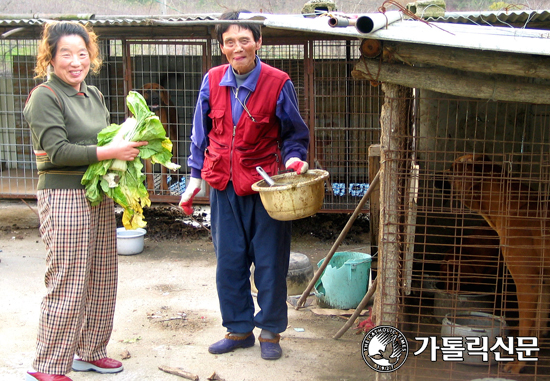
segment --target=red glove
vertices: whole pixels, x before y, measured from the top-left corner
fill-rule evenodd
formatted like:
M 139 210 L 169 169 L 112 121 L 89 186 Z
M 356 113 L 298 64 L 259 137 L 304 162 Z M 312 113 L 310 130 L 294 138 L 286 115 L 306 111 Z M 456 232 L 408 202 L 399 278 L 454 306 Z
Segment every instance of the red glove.
M 309 168 L 309 166 L 307 162 L 303 161 L 296 157 L 293 157 L 287 160 L 285 165 L 286 169 L 290 169 L 294 170 L 297 174 L 302 174 L 307 172 Z
M 195 196 L 201 189 L 202 180 L 198 178 L 190 178 L 189 184 L 185 191 L 182 195 L 179 205 L 183 210 L 186 215 L 191 215 L 193 212 L 192 204 Z

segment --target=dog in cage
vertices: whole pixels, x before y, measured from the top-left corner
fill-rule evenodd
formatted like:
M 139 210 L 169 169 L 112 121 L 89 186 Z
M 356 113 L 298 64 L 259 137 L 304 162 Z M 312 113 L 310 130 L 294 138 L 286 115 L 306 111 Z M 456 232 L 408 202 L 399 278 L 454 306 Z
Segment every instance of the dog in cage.
M 173 157 L 172 161 L 176 162 L 178 158 L 178 120 L 176 108 L 170 97 L 168 90 L 158 83 L 147 83 L 139 91 L 143 96 L 150 110 L 158 116 L 165 129 L 167 135 L 173 143 L 172 153 Z M 161 177 L 160 188 L 163 194 L 168 192 L 169 187 L 168 180 L 168 170 L 163 166 L 161 166 Z M 154 189 L 155 187 L 153 176 L 153 166 L 148 159 L 145 164 L 147 176 L 147 183 L 148 189 Z M 180 179 L 177 174 L 171 174 L 172 183 L 178 184 Z
M 499 260 L 500 253 L 498 236 L 496 232 L 488 227 L 484 228 L 475 228 L 467 232 L 463 231 L 464 234 L 460 234 L 456 237 L 457 241 L 445 254 L 443 260 L 440 264 L 440 272 L 442 280 L 445 285 L 444 289 L 448 292 L 456 292 L 475 291 L 495 285 L 495 281 L 497 277 L 501 272 Z
M 510 177 L 506 170 L 500 165 L 491 161 L 488 156 L 470 154 L 456 158 L 448 172 L 453 197 L 470 209 L 480 214 L 498 234 L 502 256 L 516 286 L 519 315 L 517 337 L 539 337 L 548 332 L 547 327 L 550 299 L 550 288 L 545 281 L 550 274 L 550 220 L 548 214 L 548 200 L 538 192 Z M 517 360 L 506 364 L 505 371 L 518 374 L 527 364 Z

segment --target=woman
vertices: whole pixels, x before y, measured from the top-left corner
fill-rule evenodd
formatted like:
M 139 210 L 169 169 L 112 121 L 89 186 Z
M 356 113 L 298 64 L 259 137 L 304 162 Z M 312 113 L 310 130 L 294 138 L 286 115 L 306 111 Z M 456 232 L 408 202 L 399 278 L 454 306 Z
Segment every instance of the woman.
M 47 267 L 45 277 L 47 292 L 41 304 L 37 347 L 32 369 L 26 374 L 26 380 L 53 381 L 71 381 L 64 375 L 72 369 L 76 371 L 95 371 L 101 373 L 115 373 L 123 370 L 122 363 L 107 357 L 106 349 L 112 330 L 117 284 L 116 226 L 113 201 L 106 196 L 100 205 L 91 208 L 80 180 L 89 164 L 106 159 L 133 160 L 139 153 L 138 148 L 148 142 L 122 142 L 112 146 L 97 147 L 97 134 L 109 124 L 109 115 L 103 96 L 97 88 L 86 84 L 84 80 L 91 69 L 95 73 L 99 72 L 101 61 L 95 33 L 77 22 L 52 22 L 45 25 L 37 56 L 36 77 L 48 76 L 48 80 L 31 91 L 24 109 L 24 115 L 31 129 L 39 176 L 37 196 L 40 219 L 40 232 L 46 247 Z

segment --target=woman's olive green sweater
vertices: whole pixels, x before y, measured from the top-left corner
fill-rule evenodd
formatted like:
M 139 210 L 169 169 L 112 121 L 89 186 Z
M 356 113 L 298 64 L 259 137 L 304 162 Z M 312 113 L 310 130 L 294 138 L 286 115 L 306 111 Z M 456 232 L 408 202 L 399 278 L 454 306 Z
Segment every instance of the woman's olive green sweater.
M 79 189 L 84 188 L 81 184 L 81 178 L 89 165 L 98 161 L 96 147 L 98 133 L 109 125 L 109 113 L 105 105 L 104 97 L 96 87 L 87 85 L 83 81 L 79 91 L 52 74 L 50 80 L 34 88 L 28 99 L 23 112 L 32 132 L 32 140 L 39 176 L 38 189 Z

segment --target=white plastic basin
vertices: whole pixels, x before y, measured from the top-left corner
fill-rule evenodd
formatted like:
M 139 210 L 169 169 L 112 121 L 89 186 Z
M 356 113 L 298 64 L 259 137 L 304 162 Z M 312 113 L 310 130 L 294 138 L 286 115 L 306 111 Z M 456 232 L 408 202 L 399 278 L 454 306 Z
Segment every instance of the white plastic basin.
M 144 236 L 146 233 L 146 229 L 138 228 L 134 230 L 127 230 L 123 227 L 117 229 L 117 251 L 119 255 L 133 255 L 138 254 L 142 252 L 144 248 Z

